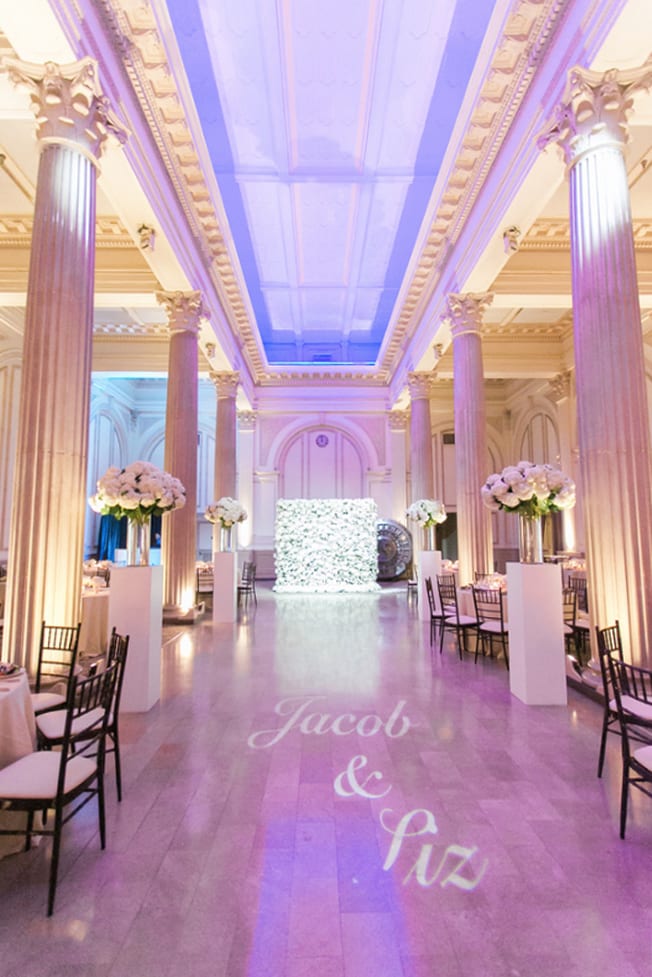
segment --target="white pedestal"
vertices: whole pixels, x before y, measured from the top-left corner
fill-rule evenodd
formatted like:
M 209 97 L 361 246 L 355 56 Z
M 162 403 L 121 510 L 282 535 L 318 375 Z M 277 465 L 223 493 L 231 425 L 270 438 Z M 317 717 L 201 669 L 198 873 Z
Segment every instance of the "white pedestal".
M 430 620 L 430 612 L 425 583 L 427 577 L 431 578 L 436 609 L 438 614 L 441 613 L 437 583 L 437 576 L 442 574 L 442 556 L 440 551 L 432 550 L 425 550 L 420 552 L 418 563 L 419 587 L 418 612 L 420 620 Z
M 214 574 L 213 605 L 213 619 L 214 623 L 234 622 L 237 617 L 237 553 L 215 551 L 213 555 Z
M 510 676 L 510 689 L 513 695 L 528 705 L 566 705 L 567 701 L 561 572 L 560 567 L 552 564 L 531 564 L 509 563 L 507 567 L 507 588 Z
M 159 566 L 129 566 L 112 568 L 109 595 L 109 627 L 115 627 L 119 633 L 130 637 L 121 703 L 121 712 L 146 712 L 160 699 L 160 681 L 162 629 L 163 568 Z

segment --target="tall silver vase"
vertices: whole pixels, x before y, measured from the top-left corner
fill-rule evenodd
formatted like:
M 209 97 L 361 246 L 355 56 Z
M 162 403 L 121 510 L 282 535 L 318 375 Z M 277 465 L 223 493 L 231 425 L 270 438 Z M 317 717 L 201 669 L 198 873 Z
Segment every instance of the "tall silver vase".
M 543 563 L 543 554 L 542 521 L 541 517 L 529 517 L 519 513 L 519 562 L 529 564 Z
M 127 530 L 127 565 L 133 566 L 138 565 L 148 566 L 150 561 L 151 520 L 148 516 L 145 520 L 141 521 L 133 519 L 128 519 Z
M 434 551 L 436 548 L 436 525 L 424 526 L 424 536 L 423 549 L 427 551 Z

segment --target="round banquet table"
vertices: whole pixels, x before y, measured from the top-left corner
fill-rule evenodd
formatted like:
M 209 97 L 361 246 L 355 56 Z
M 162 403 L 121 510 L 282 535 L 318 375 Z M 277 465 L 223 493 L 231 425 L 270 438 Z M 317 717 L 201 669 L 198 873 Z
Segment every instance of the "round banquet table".
M 27 673 L 23 670 L 18 675 L 0 676 L 0 769 L 35 749 L 36 735 L 35 720 L 30 695 Z
M 106 652 L 108 645 L 108 624 L 109 592 L 108 588 L 95 591 L 89 590 L 83 593 L 81 604 L 81 627 L 79 639 L 79 650 L 81 656 L 95 656 Z
M 36 743 L 36 731 L 34 713 L 31 701 L 27 673 L 23 671 L 18 675 L 0 676 L 0 769 L 34 750 Z M 24 845 L 24 837 L 0 836 L 0 858 L 23 849 Z M 0 812 L 0 827 L 9 828 L 16 817 L 23 819 L 24 815 L 8 812 Z

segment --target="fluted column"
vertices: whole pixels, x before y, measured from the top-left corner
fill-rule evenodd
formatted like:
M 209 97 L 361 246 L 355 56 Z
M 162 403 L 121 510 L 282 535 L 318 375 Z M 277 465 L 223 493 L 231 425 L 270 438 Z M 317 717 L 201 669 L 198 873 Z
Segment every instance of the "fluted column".
M 216 387 L 217 403 L 215 457 L 214 480 L 214 496 L 216 500 L 222 497 L 235 497 L 237 480 L 236 460 L 237 427 L 236 398 L 239 382 L 239 372 L 210 372 L 210 378 Z
M 127 133 L 112 114 L 99 85 L 96 62 L 89 58 L 67 65 L 35 65 L 11 60 L 4 63 L 15 83 L 27 86 L 36 120 L 40 155 L 35 203 L 24 338 L 22 380 L 10 540 L 8 588 L 4 620 L 4 656 L 35 669 L 41 623 L 72 625 L 79 621 L 84 522 L 87 510 L 86 485 L 93 311 L 96 188 L 98 162 L 109 133 L 124 141 Z
M 392 518 L 402 523 L 405 523 L 405 512 L 409 501 L 406 496 L 407 486 L 407 467 L 406 446 L 409 412 L 396 410 L 388 412 L 387 419 L 388 443 L 392 477 L 391 491 L 392 495 L 392 501 L 391 512 Z
M 627 650 L 635 662 L 652 665 L 652 470 L 645 382 L 644 355 L 627 172 L 623 152 L 627 132 L 626 119 L 634 90 L 652 85 L 652 63 L 637 70 L 601 74 L 576 68 L 569 75 L 568 84 L 553 127 L 540 139 L 540 146 L 557 141 L 565 155 L 570 179 L 570 215 L 575 365 L 580 465 L 585 506 L 589 607 L 593 623 L 603 627 L 619 620 Z
M 167 311 L 170 335 L 165 438 L 165 469 L 181 481 L 186 491 L 186 505 L 181 509 L 163 516 L 162 557 L 164 568 L 164 616 L 169 620 L 189 614 L 194 604 L 196 551 L 197 512 L 198 354 L 198 331 L 202 308 L 200 292 L 183 292 L 158 293 L 157 298 Z
M 554 377 L 550 382 L 551 395 L 557 406 L 560 455 L 558 460 L 560 468 L 576 482 L 579 490 L 579 500 L 575 507 L 563 510 L 561 514 L 563 537 L 560 548 L 565 551 L 576 552 L 578 548 L 577 518 L 581 516 L 581 492 L 580 481 L 575 470 L 575 459 L 573 453 L 573 446 L 575 442 L 576 412 L 572 387 L 572 375 L 569 370 Z
M 248 514 L 247 520 L 240 524 L 238 530 L 238 546 L 250 548 L 255 547 L 256 543 L 255 533 L 258 521 L 254 506 L 254 478 L 256 431 L 256 411 L 237 411 L 237 497 L 244 507 Z
M 434 486 L 432 440 L 429 400 L 434 382 L 432 373 L 409 373 L 408 378 L 408 387 L 411 399 L 410 422 L 411 501 L 434 498 Z
M 483 312 L 492 300 L 493 295 L 468 293 L 463 295 L 449 294 L 447 302 L 453 345 L 454 380 L 454 418 L 455 436 L 457 527 L 459 570 L 459 580 L 462 585 L 474 582 L 474 571 L 493 572 L 493 543 L 491 513 L 482 502 L 480 490 L 488 475 L 488 459 L 484 379 L 481 338 Z

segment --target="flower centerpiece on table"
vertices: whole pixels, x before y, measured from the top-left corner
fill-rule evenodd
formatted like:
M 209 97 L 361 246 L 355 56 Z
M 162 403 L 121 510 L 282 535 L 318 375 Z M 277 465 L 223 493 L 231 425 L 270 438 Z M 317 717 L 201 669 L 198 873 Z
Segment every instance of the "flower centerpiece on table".
M 235 523 L 244 522 L 247 518 L 247 512 L 240 502 L 230 497 L 222 497 L 216 502 L 208 506 L 205 512 L 205 517 L 210 523 L 218 524 L 224 528 L 231 528 Z
M 135 461 L 121 469 L 113 466 L 97 481 L 97 493 L 88 500 L 93 510 L 103 515 L 111 515 L 118 519 L 125 518 L 141 525 L 147 522 L 152 515 L 159 515 L 183 507 L 186 502 L 185 488 L 178 479 L 149 462 Z
M 503 510 L 517 513 L 529 519 L 535 519 L 549 513 L 571 508 L 575 505 L 575 483 L 559 469 L 549 464 L 534 464 L 529 461 L 520 461 L 517 465 L 504 468 L 502 472 L 490 475 L 481 489 L 482 500 L 487 507 L 493 511 Z
M 419 524 L 422 528 L 428 528 L 441 523 L 447 519 L 446 511 L 442 501 L 434 500 L 421 499 L 412 503 L 405 512 L 408 519 Z

